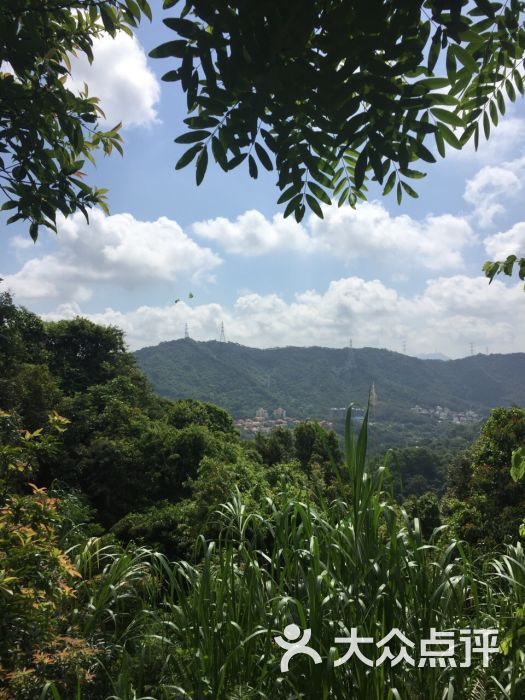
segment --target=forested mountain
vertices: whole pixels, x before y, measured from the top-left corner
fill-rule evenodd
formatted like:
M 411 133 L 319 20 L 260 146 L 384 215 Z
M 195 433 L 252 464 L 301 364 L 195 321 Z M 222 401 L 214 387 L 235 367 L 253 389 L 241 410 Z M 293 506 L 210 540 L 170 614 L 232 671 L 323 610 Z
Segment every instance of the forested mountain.
M 251 416 L 259 406 L 270 409 L 280 406 L 296 417 L 327 418 L 331 407 L 342 407 L 353 401 L 365 403 L 373 382 L 377 393 L 378 408 L 385 417 L 395 418 L 396 412 L 404 412 L 417 404 L 426 407 L 441 405 L 457 411 L 471 409 L 485 416 L 493 406 L 525 405 L 525 384 L 519 379 L 525 376 L 525 353 L 485 355 L 478 355 L 457 360 L 423 360 L 393 352 L 374 348 L 338 349 L 315 347 L 295 347 L 256 349 L 233 343 L 200 342 L 189 339 L 180 339 L 141 349 L 134 353 L 139 365 L 149 378 L 158 394 L 171 398 L 190 397 L 215 403 L 225 408 L 236 417 Z

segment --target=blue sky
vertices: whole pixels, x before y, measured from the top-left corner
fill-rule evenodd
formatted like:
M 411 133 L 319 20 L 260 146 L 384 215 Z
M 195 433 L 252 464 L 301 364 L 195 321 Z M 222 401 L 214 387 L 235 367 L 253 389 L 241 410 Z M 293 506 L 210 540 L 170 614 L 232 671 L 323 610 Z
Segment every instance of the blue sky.
M 125 156 L 100 157 L 89 179 L 109 189 L 110 217 L 94 210 L 89 228 L 80 214 L 60 223 L 58 236 L 44 233 L 33 246 L 23 225 L 3 226 L 4 242 L 0 274 L 16 301 L 50 319 L 83 316 L 122 327 L 132 349 L 183 336 L 186 322 L 192 337 L 201 340 L 217 338 L 219 326 L 224 321 L 227 339 L 252 346 L 301 345 L 344 346 L 351 337 L 354 347 L 372 346 L 401 351 L 404 343 L 408 354 L 440 352 L 454 358 L 467 355 L 473 342 L 475 352 L 516 352 L 525 350 L 525 294 L 518 280 L 497 280 L 489 287 L 481 272 L 482 262 L 515 252 L 525 254 L 524 176 L 525 172 L 525 112 L 523 100 L 510 107 L 493 137 L 476 152 L 470 147 L 428 167 L 428 178 L 416 182 L 419 200 L 405 198 L 401 206 L 371 188 L 369 201 L 356 209 L 327 207 L 324 221 L 307 215 L 302 225 L 281 216 L 274 173 L 264 173 L 254 182 L 243 167 L 227 175 L 211 162 L 203 185 L 196 187 L 192 166 L 177 172 L 173 166 L 184 149 L 173 142 L 183 130 L 185 98 L 172 83 L 162 84 L 159 77 L 172 67 L 169 60 L 147 60 L 146 53 L 171 35 L 158 16 L 152 25 L 143 25 L 133 40 L 126 36 L 97 42 L 93 67 L 77 60 L 73 75 L 79 86 L 86 80 L 93 94 L 100 95 L 109 123 L 124 122 Z

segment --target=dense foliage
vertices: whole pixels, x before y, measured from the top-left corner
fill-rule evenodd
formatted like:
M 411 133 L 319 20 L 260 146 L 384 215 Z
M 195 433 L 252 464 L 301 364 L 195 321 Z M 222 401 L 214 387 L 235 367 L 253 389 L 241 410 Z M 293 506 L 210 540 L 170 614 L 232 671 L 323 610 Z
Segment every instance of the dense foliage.
M 247 161 L 250 176 L 257 178 L 259 164 L 268 171 L 276 167 L 282 202 L 286 202 L 285 216 L 292 213 L 300 222 L 308 206 L 322 218 L 321 203 L 330 204 L 335 197 L 354 206 L 364 196 L 367 177 L 384 184 L 384 193 L 396 188 L 398 201 L 404 192 L 417 197 L 408 180 L 425 176 L 413 168 L 413 161 L 435 162 L 435 157 L 425 144 L 430 137 L 443 157 L 447 146 L 459 149 L 472 138 L 477 146 L 482 129 L 487 138 L 505 108 L 505 95 L 514 102 L 517 92 L 524 93 L 522 59 L 525 49 L 524 2 L 437 0 L 290 2 L 271 1 L 247 6 L 234 0 L 216 2 L 165 0 L 163 7 L 179 11 L 163 21 L 177 36 L 153 50 L 151 57 L 176 59 L 163 80 L 178 82 L 186 94 L 189 116 L 185 121 L 190 130 L 176 139 L 180 144 L 192 144 L 176 164 L 182 168 L 196 158 L 196 178 L 199 185 L 207 169 L 209 148 L 216 162 L 227 172 Z
M 67 80 L 71 70 L 71 57 L 82 53 L 92 62 L 93 41 L 104 33 L 114 37 L 118 31 L 132 31 L 143 14 L 151 17 L 147 0 L 68 0 L 67 4 L 59 0 L 2 0 L 0 7 L 0 189 L 5 199 L 1 209 L 11 211 L 8 223 L 23 220 L 30 221 L 30 236 L 36 241 L 40 224 L 56 232 L 56 212 L 67 215 L 79 209 L 87 216 L 87 209 L 96 204 L 106 209 L 105 190 L 86 184 L 82 168 L 86 160 L 94 162 L 94 153 L 101 148 L 105 155 L 115 149 L 122 153 L 119 125 L 107 131 L 100 128 L 99 120 L 101 113 L 97 97 L 89 95 L 87 87 L 80 93 L 74 92 Z
M 96 700 L 103 698 L 250 698 L 371 697 L 401 699 L 491 696 L 518 700 L 524 695 L 525 665 L 521 621 L 525 607 L 525 555 L 521 545 L 509 547 L 505 554 L 480 558 L 460 544 L 440 539 L 438 531 L 423 536 L 419 522 L 394 505 L 387 462 L 378 467 L 366 463 L 366 419 L 357 442 L 348 430 L 340 486 L 351 488 L 348 502 L 338 499 L 317 505 L 289 498 L 284 505 L 270 500 L 266 510 L 248 506 L 240 494 L 217 509 L 218 536 L 211 542 L 199 542 L 200 563 L 170 562 L 161 554 L 131 545 L 123 548 L 106 539 L 77 537 L 77 543 L 66 554 L 61 543 L 64 519 L 57 500 L 40 489 L 26 495 L 20 494 L 31 460 L 33 442 L 46 442 L 42 434 L 24 436 L 22 446 L 11 436 L 17 454 L 2 461 L 3 506 L 0 531 L 3 575 L 0 585 L 3 633 L 0 637 L 0 697 L 11 700 L 45 697 Z M 334 642 L 336 636 L 347 636 L 353 627 L 363 636 L 378 640 L 397 627 L 416 645 L 435 630 L 498 629 L 500 652 L 490 656 L 490 668 L 483 668 L 480 656 L 473 654 L 472 665 L 460 665 L 462 650 L 456 650 L 456 665 L 401 667 L 384 663 L 374 673 L 355 656 L 337 669 L 334 664 L 346 650 Z M 322 655 L 319 667 L 304 657 L 293 659 L 288 672 L 279 671 L 281 652 L 274 640 L 291 623 L 312 629 L 311 646 Z M 374 661 L 379 651 L 368 645 L 361 650 Z
M 514 537 L 525 512 L 525 485 L 513 481 L 510 471 L 513 451 L 525 448 L 525 409 L 515 407 L 510 409 L 496 409 L 482 428 L 481 435 L 465 453 L 459 455 L 450 465 L 448 477 L 448 499 L 446 503 L 446 509 L 454 526 L 457 536 L 470 542 L 479 543 L 492 547 L 503 541 Z
M 525 505 L 520 479 L 520 456 L 525 453 L 525 409 L 495 409 L 477 441 L 447 470 L 448 454 L 433 446 L 400 446 L 383 458 L 367 457 L 368 417 L 360 421 L 359 435 L 347 418 L 343 454 L 336 434 L 311 420 L 242 441 L 226 410 L 188 398 L 173 402 L 156 396 L 136 367 L 118 329 L 101 327 L 82 319 L 47 324 L 3 295 L 0 300 L 1 373 L 0 412 L 0 696 L 2 700 L 135 698 L 196 699 L 347 697 L 354 696 L 398 700 L 487 697 L 522 699 L 525 680 L 525 554 L 517 540 Z M 396 627 L 417 645 L 432 630 L 498 629 L 499 649 L 486 669 L 475 655 L 472 666 L 398 667 L 386 664 L 373 673 L 355 657 L 339 668 L 333 664 L 345 651 L 333 641 L 355 627 L 362 636 L 379 639 Z M 322 665 L 295 658 L 287 674 L 279 670 L 281 651 L 273 639 L 292 623 L 313 629 L 311 645 L 322 655 Z M 480 531 L 475 537 L 468 519 L 475 513 Z

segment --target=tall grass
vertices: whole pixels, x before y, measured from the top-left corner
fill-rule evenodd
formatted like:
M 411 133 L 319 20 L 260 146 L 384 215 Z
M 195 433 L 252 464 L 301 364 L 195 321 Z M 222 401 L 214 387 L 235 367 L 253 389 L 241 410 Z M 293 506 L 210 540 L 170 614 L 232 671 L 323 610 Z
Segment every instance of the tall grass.
M 341 478 L 350 488 L 351 498 L 317 506 L 293 501 L 280 511 L 270 502 L 268 517 L 247 511 L 238 492 L 216 514 L 223 527 L 217 542 L 200 541 L 202 560 L 197 566 L 184 562 L 171 563 L 164 557 L 142 549 L 120 552 L 114 548 L 101 548 L 94 539 L 77 556 L 77 565 L 84 576 L 85 609 L 77 612 L 87 635 L 100 634 L 118 649 L 107 675 L 111 680 L 110 696 L 121 700 L 135 698 L 247 699 L 356 698 L 367 700 L 439 700 L 490 698 L 525 699 L 525 651 L 517 645 L 516 610 L 525 603 L 525 557 L 522 547 L 511 548 L 504 556 L 480 559 L 460 543 L 447 541 L 446 530 L 435 531 L 428 541 L 423 538 L 418 520 L 411 521 L 393 500 L 387 461 L 378 467 L 366 462 L 368 416 L 355 439 L 349 410 L 345 434 L 345 465 Z M 481 668 L 481 659 L 474 656 L 472 668 L 416 666 L 420 640 L 428 636 L 430 629 L 447 630 L 498 628 L 507 639 L 506 654 L 493 654 L 489 669 Z M 376 642 L 396 627 L 415 643 L 416 667 L 385 664 L 372 669 L 353 656 L 345 665 L 333 666 L 348 647 L 335 644 L 335 637 L 348 637 L 354 626 L 361 637 L 372 637 Z M 313 630 L 310 645 L 320 653 L 323 663 L 316 665 L 306 656 L 295 656 L 287 673 L 280 672 L 281 650 L 273 640 L 291 623 Z M 379 650 L 372 644 L 360 647 L 367 656 L 377 657 Z

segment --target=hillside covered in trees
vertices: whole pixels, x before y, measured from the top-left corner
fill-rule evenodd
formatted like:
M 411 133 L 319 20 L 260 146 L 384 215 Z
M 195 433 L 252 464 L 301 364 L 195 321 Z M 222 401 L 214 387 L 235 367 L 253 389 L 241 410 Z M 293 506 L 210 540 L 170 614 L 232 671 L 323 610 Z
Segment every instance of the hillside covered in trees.
M 344 407 L 353 401 L 365 405 L 371 385 L 375 384 L 378 402 L 378 412 L 384 417 L 401 423 L 409 409 L 418 404 L 425 407 L 444 406 L 457 411 L 471 409 L 486 416 L 493 406 L 525 405 L 525 386 L 518 378 L 525 376 L 525 354 L 481 355 L 450 361 L 422 360 L 390 351 L 372 348 L 352 349 L 339 349 L 316 347 L 295 347 L 256 349 L 233 343 L 200 342 L 189 339 L 180 339 L 141 349 L 135 353 L 137 362 L 159 394 L 172 399 L 189 397 L 212 402 L 223 407 L 236 417 L 252 416 L 259 406 L 270 410 L 281 405 L 289 414 L 302 418 L 328 419 L 331 407 Z
M 521 623 L 525 561 L 522 545 L 514 543 L 525 511 L 525 487 L 512 481 L 509 468 L 513 451 L 525 447 L 525 409 L 505 408 L 494 410 L 471 447 L 454 456 L 422 447 L 403 448 L 367 459 L 367 418 L 362 422 L 358 438 L 348 424 L 343 449 L 335 433 L 310 420 L 243 441 L 225 409 L 189 398 L 174 401 L 156 396 L 125 346 L 122 331 L 80 319 L 46 323 L 4 294 L 0 298 L 0 693 L 5 700 L 130 698 L 278 698 L 307 697 L 312 669 L 297 662 L 288 674 L 281 671 L 275 636 L 302 619 L 315 630 L 314 644 L 324 654 L 331 654 L 332 620 L 344 620 L 372 638 L 386 638 L 391 627 L 399 627 L 420 646 L 431 629 L 496 628 L 500 643 L 488 676 L 479 659 L 441 674 L 408 671 L 403 684 L 410 698 L 439 696 L 451 686 L 466 700 L 474 689 L 509 688 L 509 697 L 519 700 L 524 681 Z M 365 688 L 368 697 L 380 697 L 384 689 L 399 686 L 398 668 L 393 664 L 370 676 L 355 658 L 340 672 L 314 681 L 342 698 Z M 363 605 L 348 605 L 349 590 Z

